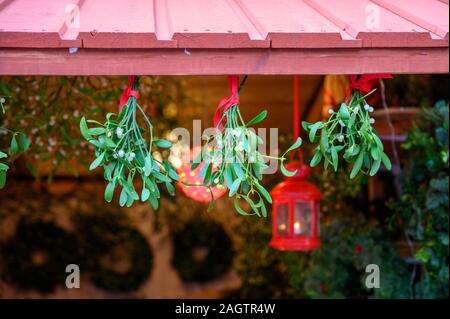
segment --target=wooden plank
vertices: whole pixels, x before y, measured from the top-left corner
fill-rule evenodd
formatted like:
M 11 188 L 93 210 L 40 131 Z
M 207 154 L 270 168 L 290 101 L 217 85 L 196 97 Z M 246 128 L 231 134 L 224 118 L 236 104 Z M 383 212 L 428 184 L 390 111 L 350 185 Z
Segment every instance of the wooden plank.
M 337 27 L 328 20 L 302 1 L 281 0 L 277 1 L 273 0 L 265 1 L 251 0 L 241 1 L 244 7 L 250 12 L 252 17 L 268 32 L 271 40 L 271 47 L 276 48 L 319 48 L 342 47 L 361 47 L 361 41 L 353 38 L 347 33 Z
M 122 0 L 88 0 L 82 8 L 81 15 L 80 33 L 79 37 L 83 42 L 83 47 L 88 48 L 161 48 L 176 47 L 176 42 L 165 36 L 164 30 L 160 30 L 163 38 L 158 39 L 156 35 L 156 25 L 154 1 L 150 0 L 136 0 L 125 2 Z M 159 15 L 165 14 L 161 5 Z M 161 26 L 164 21 L 159 20 Z
M 369 0 L 302 0 L 309 5 L 340 28 L 347 31 L 352 37 L 363 40 L 362 47 L 395 47 L 448 46 L 448 39 L 432 37 L 429 31 L 386 9 L 382 7 L 377 6 Z M 379 11 L 379 25 L 370 20 L 371 15 Z
M 406 0 L 371 0 L 375 3 L 383 7 L 421 27 L 443 38 L 448 38 L 449 24 L 449 6 L 439 1 L 421 0 L 410 1 Z
M 254 49 L 221 49 L 214 50 L 200 49 L 190 50 L 190 54 L 184 54 L 183 50 L 165 49 L 135 49 L 121 50 L 81 49 L 75 54 L 69 54 L 68 50 L 58 49 L 0 49 L 0 75 L 125 75 L 129 74 L 146 75 L 212 75 L 235 74 L 347 74 L 382 73 L 404 74 L 449 73 L 448 48 L 372 48 L 370 49 Z
M 173 39 L 178 41 L 178 47 L 183 48 L 266 48 L 270 47 L 270 42 L 264 34 L 260 34 L 256 26 L 249 21 L 245 13 L 234 0 L 215 1 L 205 0 L 166 0 L 168 9 L 170 15 L 173 33 Z
M 19 1 L 5 1 L 0 8 L 0 47 L 18 47 L 41 48 L 68 47 L 81 47 L 82 43 L 73 37 L 67 31 L 66 20 L 69 25 L 69 13 L 65 11 L 71 3 L 81 5 L 83 1 L 59 0 L 49 0 L 36 2 L 35 0 L 21 0 Z

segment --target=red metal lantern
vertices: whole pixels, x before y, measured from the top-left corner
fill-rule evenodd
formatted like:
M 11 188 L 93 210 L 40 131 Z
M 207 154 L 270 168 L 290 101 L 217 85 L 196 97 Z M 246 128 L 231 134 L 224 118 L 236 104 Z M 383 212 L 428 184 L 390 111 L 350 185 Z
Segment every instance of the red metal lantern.
M 305 251 L 314 249 L 320 246 L 320 206 L 319 202 L 321 194 L 318 188 L 306 180 L 310 171 L 309 167 L 301 162 L 295 162 L 286 166 L 290 170 L 297 170 L 297 174 L 292 177 L 287 177 L 285 181 L 279 184 L 272 190 L 271 194 L 273 202 L 273 218 L 271 247 L 281 250 L 301 250 Z
M 272 239 L 269 245 L 275 249 L 284 250 L 297 250 L 306 251 L 314 249 L 320 246 L 320 205 L 319 203 L 321 195 L 320 190 L 314 185 L 307 181 L 311 169 L 303 163 L 303 154 L 298 150 L 300 161 L 291 163 L 285 166 L 291 171 L 296 171 L 295 175 L 291 177 L 286 177 L 285 181 L 279 184 L 272 190 L 271 194 L 273 202 L 272 225 Z M 295 75 L 294 80 L 294 138 L 297 139 L 300 135 L 299 91 L 299 77 Z

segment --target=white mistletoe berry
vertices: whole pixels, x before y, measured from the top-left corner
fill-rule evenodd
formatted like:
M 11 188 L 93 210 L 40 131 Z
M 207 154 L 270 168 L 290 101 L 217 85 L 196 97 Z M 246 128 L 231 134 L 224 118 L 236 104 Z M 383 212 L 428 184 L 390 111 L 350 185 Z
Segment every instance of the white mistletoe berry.
M 125 154 L 126 153 L 122 150 L 119 150 L 118 153 L 118 157 L 123 158 Z
M 369 112 L 374 112 L 374 108 L 372 107 L 370 107 L 369 110 Z
M 371 106 L 369 104 L 365 104 L 364 107 L 364 108 L 367 112 L 369 110 Z
M 121 138 L 123 134 L 123 129 L 121 127 L 117 127 L 119 128 L 116 128 L 116 134 L 118 138 Z
M 217 184 L 219 183 L 219 179 L 217 177 L 215 180 L 214 178 L 214 183 Z
M 352 110 L 356 113 L 359 111 L 359 107 L 357 106 Z
M 334 110 L 330 108 L 328 111 L 329 114 L 333 114 L 334 112 Z
M 2 103 L 2 104 L 6 102 L 5 98 L 1 97 L 3 98 L 0 98 L 0 103 Z
M 370 123 L 373 124 L 375 123 L 375 119 L 374 118 L 370 118 Z
M 338 138 L 338 140 L 339 142 L 343 142 L 344 140 L 344 135 L 340 135 Z

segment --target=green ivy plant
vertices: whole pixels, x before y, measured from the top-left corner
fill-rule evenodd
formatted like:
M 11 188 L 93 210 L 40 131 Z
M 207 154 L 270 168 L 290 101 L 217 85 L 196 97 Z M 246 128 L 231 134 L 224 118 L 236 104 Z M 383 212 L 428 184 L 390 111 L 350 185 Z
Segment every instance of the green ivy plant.
M 343 153 L 342 157 L 349 163 L 353 164 L 350 176 L 353 180 L 360 172 L 372 176 L 376 174 L 382 162 L 389 171 L 391 168 L 391 163 L 384 151 L 383 145 L 375 130 L 371 125 L 376 121 L 368 115 L 373 111 L 373 107 L 367 104 L 365 98 L 369 95 L 374 92 L 374 90 L 363 97 L 358 90 L 354 90 L 351 98 L 340 105 L 339 111 L 329 110 L 330 116 L 326 122 L 321 121 L 314 123 L 303 122 L 302 125 L 309 135 L 309 140 L 313 143 L 319 142 L 310 163 L 311 168 L 315 166 L 323 160 L 325 169 L 331 165 L 335 171 L 337 171 L 339 162 L 339 154 Z
M 90 170 L 93 170 L 99 166 L 103 166 L 105 179 L 108 183 L 105 190 L 104 197 L 107 202 L 111 202 L 115 188 L 120 184 L 122 188 L 119 201 L 120 205 L 130 207 L 135 200 L 149 201 L 154 210 L 158 209 L 159 204 L 160 192 L 158 184 L 164 184 L 171 195 L 175 193 L 173 182 L 179 179 L 175 170 L 167 160 L 160 161 L 152 156 L 152 146 L 168 149 L 173 145 L 168 141 L 161 139 L 154 139 L 152 131 L 153 127 L 149 119 L 134 97 L 130 96 L 127 102 L 122 108 L 119 114 L 113 113 L 108 113 L 104 124 L 94 120 L 87 120 L 83 117 L 80 122 L 80 131 L 84 138 L 95 147 L 96 159 L 90 164 Z M 134 179 L 139 176 L 142 181 L 142 189 L 139 196 L 134 185 Z M 137 120 L 139 113 L 143 118 L 146 128 L 140 126 Z M 133 85 L 133 90 L 138 90 L 139 80 L 137 76 Z M 96 127 L 88 128 L 87 123 L 96 124 Z M 142 135 L 147 131 L 148 140 Z
M 448 298 L 449 290 L 449 106 L 448 102 L 440 101 L 432 108 L 425 108 L 418 118 L 417 122 L 411 131 L 402 147 L 408 156 L 408 161 L 402 172 L 401 179 L 401 188 L 402 194 L 399 200 L 391 202 L 390 206 L 394 212 L 391 223 L 393 227 L 401 225 L 412 240 L 420 242 L 420 246 L 415 255 L 416 258 L 424 263 L 423 297 L 430 298 Z
M 28 149 L 30 145 L 30 143 L 26 135 L 20 132 L 13 131 L 5 127 L 0 127 L 0 133 L 11 134 L 11 139 L 9 147 L 9 152 L 10 156 L 6 153 L 0 150 L 0 160 L 7 159 L 9 156 L 9 161 L 13 162 L 17 157 Z M 4 188 L 6 181 L 6 176 L 9 166 L 5 163 L 0 162 L 0 189 Z M 5 112 L 5 105 L 6 101 L 5 97 L 0 97 L 0 104 L 1 110 L 4 115 Z
M 289 172 L 284 165 L 287 153 L 300 147 L 302 143 L 301 137 L 280 157 L 267 156 L 258 151 L 258 145 L 264 142 L 250 127 L 262 121 L 269 114 L 265 110 L 248 122 L 245 122 L 241 114 L 238 103 L 228 108 L 223 114 L 216 126 L 216 133 L 207 137 L 206 142 L 201 151 L 193 161 L 191 169 L 195 169 L 202 162 L 206 162 L 199 175 L 203 180 L 202 185 L 210 188 L 219 185 L 225 185 L 229 191 L 229 197 L 235 196 L 234 205 L 237 212 L 243 215 L 267 216 L 267 210 L 264 202 L 273 203 L 270 194 L 261 183 L 263 171 L 269 166 L 264 162 L 268 159 L 280 160 L 282 173 L 287 176 L 292 176 L 297 172 Z M 240 199 L 246 201 L 252 209 L 251 213 L 246 212 L 239 204 Z M 214 206 L 214 199 L 211 191 L 212 200 L 209 210 Z M 245 77 L 239 88 L 239 92 L 246 81 Z

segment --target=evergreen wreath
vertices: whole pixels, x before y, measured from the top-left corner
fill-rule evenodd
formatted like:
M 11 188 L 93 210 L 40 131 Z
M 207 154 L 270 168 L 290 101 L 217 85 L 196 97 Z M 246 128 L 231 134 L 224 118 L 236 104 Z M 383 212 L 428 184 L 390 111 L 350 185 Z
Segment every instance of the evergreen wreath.
M 136 229 L 128 224 L 128 220 L 123 215 L 107 213 L 89 216 L 80 214 L 77 218 L 77 227 L 84 230 L 80 235 L 80 240 L 83 250 L 83 261 L 82 266 L 88 272 L 90 279 L 96 286 L 110 291 L 121 292 L 129 292 L 137 290 L 140 286 L 149 276 L 151 272 L 153 264 L 153 253 L 145 237 Z M 118 264 L 125 265 L 124 269 L 119 269 L 112 267 Z
M 200 220 L 195 219 L 189 222 L 180 230 L 173 233 L 173 253 L 172 264 L 177 270 L 183 281 L 188 282 L 206 282 L 216 278 L 226 273 L 232 264 L 234 255 L 231 239 L 227 234 L 222 225 L 212 221 Z
M 80 260 L 76 237 L 68 233 L 64 230 L 53 223 L 44 221 L 26 222 L 22 219 L 19 223 L 15 236 L 7 241 L 0 250 L 0 263 L 3 269 L 3 279 L 26 289 L 35 289 L 41 292 L 51 292 L 58 285 L 64 285 L 67 274 L 65 271 L 67 265 L 72 264 L 78 264 Z

